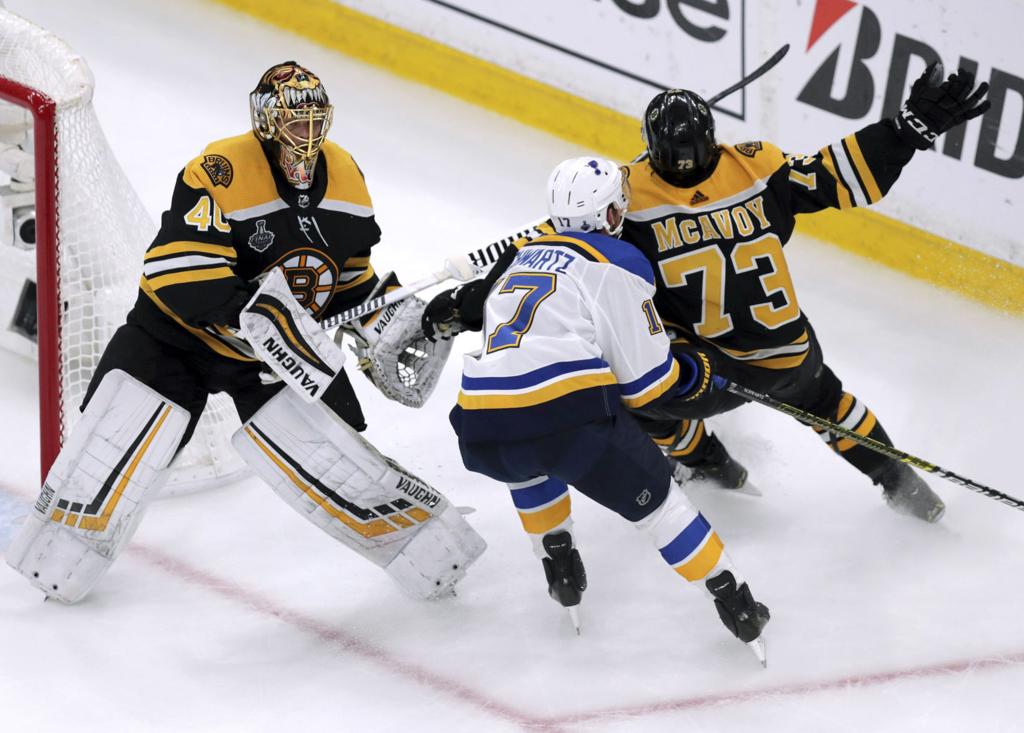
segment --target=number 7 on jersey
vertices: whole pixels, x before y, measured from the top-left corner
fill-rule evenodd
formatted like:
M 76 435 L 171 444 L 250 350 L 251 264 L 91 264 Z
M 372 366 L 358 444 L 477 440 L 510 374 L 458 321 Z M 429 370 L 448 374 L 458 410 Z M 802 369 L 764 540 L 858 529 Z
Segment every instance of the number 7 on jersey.
M 498 292 L 500 294 L 509 294 L 519 291 L 526 291 L 522 297 L 514 314 L 511 319 L 498 325 L 487 338 L 487 354 L 503 349 L 519 347 L 523 335 L 532 327 L 535 314 L 540 304 L 556 290 L 557 276 L 553 273 L 531 273 L 527 272 L 510 274 Z

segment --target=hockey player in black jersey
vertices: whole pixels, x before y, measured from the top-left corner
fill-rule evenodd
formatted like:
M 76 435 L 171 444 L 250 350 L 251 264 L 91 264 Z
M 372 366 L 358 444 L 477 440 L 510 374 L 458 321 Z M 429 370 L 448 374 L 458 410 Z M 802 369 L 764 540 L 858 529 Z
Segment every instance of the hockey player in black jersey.
M 986 83 L 973 92 L 974 76 L 962 70 L 941 82 L 941 69 L 932 65 L 914 85 L 905 106 L 895 118 L 874 123 L 811 155 L 787 155 L 766 141 L 721 146 L 716 140 L 712 112 L 704 100 L 690 91 L 674 90 L 657 95 L 646 109 L 643 129 L 650 159 L 628 166 L 635 201 L 623 236 L 642 249 L 654 266 L 659 283 L 656 305 L 679 339 L 714 345 L 719 371 L 731 379 L 890 445 L 890 439 L 871 410 L 848 391 L 824 361 L 815 333 L 798 303 L 782 249 L 794 230 L 796 216 L 832 207 L 843 210 L 872 204 L 884 197 L 916 150 L 930 147 L 937 135 L 986 111 Z M 743 401 L 728 393 L 714 392 L 701 404 L 668 406 L 650 415 L 649 430 L 677 461 L 727 487 L 741 485 L 746 473 L 728 454 L 717 438 L 706 431 L 702 418 L 736 407 Z M 911 468 L 846 439 L 818 430 L 827 445 L 882 487 L 885 500 L 896 509 L 928 521 L 938 521 L 945 505 Z
M 231 441 L 252 469 L 308 520 L 386 570 L 408 593 L 421 598 L 447 594 L 486 545 L 442 494 L 376 451 L 357 433 L 366 427 L 360 404 L 342 366 L 345 354 L 317 323 L 387 288 L 391 278 L 377 279 L 369 257 L 381 234 L 362 173 L 348 152 L 326 138 L 334 112 L 322 82 L 313 72 L 290 60 L 267 69 L 249 98 L 252 130 L 211 144 L 179 173 L 170 205 L 144 258 L 137 302 L 108 344 L 88 387 L 81 420 L 49 473 L 34 514 L 7 554 L 7 561 L 47 595 L 69 603 L 85 597 L 128 540 L 179 448 L 187 443 L 211 393 L 228 393 L 244 426 Z M 424 341 L 419 323 L 424 302 L 412 298 L 388 306 L 346 329 L 354 338 L 361 365 L 384 395 L 415 407 L 426 398 L 447 354 Z M 394 360 L 413 348 L 417 362 L 403 361 L 404 378 Z M 419 369 L 415 385 L 409 379 L 410 368 Z
M 656 306 L 679 341 L 713 346 L 719 374 L 888 444 L 889 438 L 870 409 L 848 391 L 824 362 L 812 327 L 799 306 L 782 249 L 793 233 L 796 216 L 832 207 L 843 210 L 875 203 L 890 189 L 917 149 L 927 149 L 938 135 L 986 111 L 986 83 L 974 90 L 974 76 L 961 70 L 943 82 L 941 69 L 932 65 L 913 86 L 907 102 L 895 118 L 874 123 L 811 155 L 787 155 L 770 143 L 757 141 L 734 145 L 718 144 L 710 106 L 694 92 L 674 89 L 655 96 L 644 114 L 643 131 L 650 159 L 627 166 L 634 201 L 621 236 L 642 250 L 654 269 L 657 282 Z M 739 488 L 746 480 L 746 470 L 729 456 L 722 443 L 705 429 L 703 418 L 740 406 L 742 399 L 714 390 L 700 400 L 686 405 L 666 405 L 647 411 L 645 425 L 656 441 L 686 472 L 726 488 Z M 849 440 L 818 431 L 832 449 L 883 488 L 883 496 L 893 508 L 928 521 L 938 521 L 945 507 L 940 499 L 907 465 L 883 457 Z M 431 336 L 448 323 L 471 328 L 477 324 L 484 282 L 439 295 L 425 311 L 424 331 Z

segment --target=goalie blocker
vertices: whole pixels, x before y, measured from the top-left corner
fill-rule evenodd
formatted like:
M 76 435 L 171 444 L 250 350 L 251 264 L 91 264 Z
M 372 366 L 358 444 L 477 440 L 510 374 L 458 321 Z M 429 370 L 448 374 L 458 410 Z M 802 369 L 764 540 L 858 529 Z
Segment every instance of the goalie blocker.
M 340 343 L 344 332 L 353 334 L 359 367 L 376 387 L 388 398 L 410 407 L 421 407 L 433 392 L 452 347 L 451 342 L 433 343 L 425 338 L 419 323 L 426 304 L 420 298 L 410 297 L 385 305 L 354 324 L 338 329 L 334 343 L 321 326 L 295 299 L 281 271 L 274 268 L 239 315 L 241 331 L 258 358 L 306 402 L 312 403 L 324 399 L 343 367 L 345 358 Z M 378 285 L 371 297 L 371 301 L 399 288 L 397 278 L 390 272 Z
M 411 596 L 423 599 L 447 596 L 487 545 L 442 494 L 382 454 L 323 405 L 304 403 L 293 390 L 283 390 L 266 404 L 233 436 L 233 445 L 258 475 L 293 508 L 330 535 L 382 568 Z

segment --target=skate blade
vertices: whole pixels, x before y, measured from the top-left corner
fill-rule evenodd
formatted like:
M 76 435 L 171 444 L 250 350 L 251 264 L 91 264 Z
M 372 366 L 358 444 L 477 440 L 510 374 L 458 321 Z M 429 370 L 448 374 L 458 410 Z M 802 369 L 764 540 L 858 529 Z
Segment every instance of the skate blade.
M 763 668 L 767 668 L 766 653 L 766 645 L 763 636 L 747 643 L 747 646 L 751 649 L 760 662 Z
M 688 483 L 687 488 L 693 486 L 716 493 L 744 495 L 759 498 L 763 497 L 763 493 L 755 485 L 748 481 L 738 488 L 727 488 L 717 484 L 710 480 L 706 479 L 699 479 Z
M 741 494 L 758 498 L 763 497 L 763 493 L 753 484 L 747 481 L 740 488 L 734 489 L 719 489 L 727 493 Z
M 571 621 L 575 629 L 577 636 L 580 636 L 581 630 L 580 620 L 578 606 L 571 606 L 566 608 Z
M 458 506 L 457 509 L 460 514 L 464 516 L 472 514 L 476 512 L 476 508 L 471 506 Z

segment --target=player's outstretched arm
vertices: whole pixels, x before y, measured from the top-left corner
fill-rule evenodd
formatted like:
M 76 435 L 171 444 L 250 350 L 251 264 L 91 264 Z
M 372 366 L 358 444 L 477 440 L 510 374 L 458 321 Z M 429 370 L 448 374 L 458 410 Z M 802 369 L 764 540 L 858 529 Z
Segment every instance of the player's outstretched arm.
M 938 136 L 984 113 L 991 104 L 982 100 L 988 90 L 988 83 L 974 87 L 974 75 L 962 69 L 942 81 L 942 67 L 933 63 L 913 85 L 908 99 L 896 116 L 867 126 L 822 149 L 816 155 L 790 155 L 770 185 L 783 192 L 795 213 L 809 213 L 829 207 L 843 209 L 874 204 L 887 194 L 916 150 L 929 149 Z

